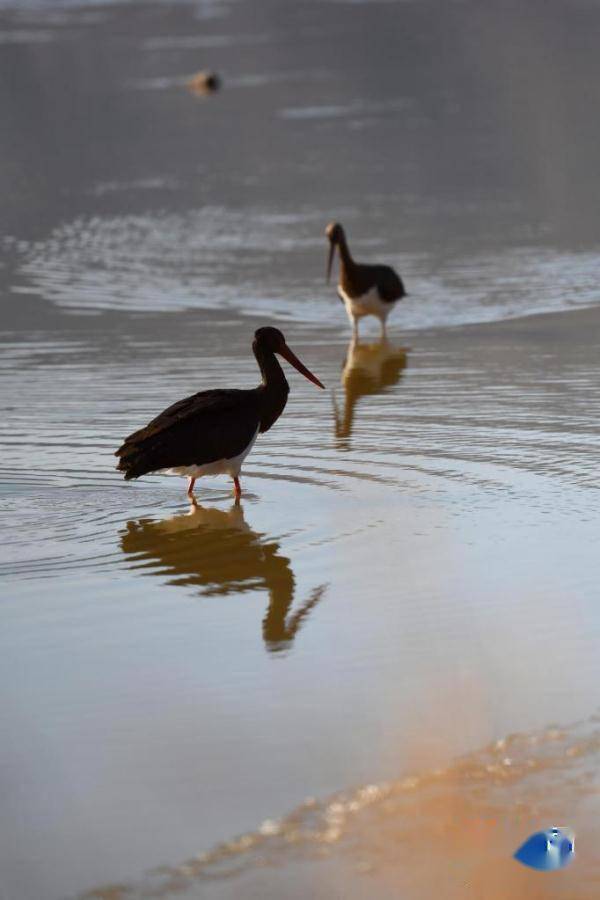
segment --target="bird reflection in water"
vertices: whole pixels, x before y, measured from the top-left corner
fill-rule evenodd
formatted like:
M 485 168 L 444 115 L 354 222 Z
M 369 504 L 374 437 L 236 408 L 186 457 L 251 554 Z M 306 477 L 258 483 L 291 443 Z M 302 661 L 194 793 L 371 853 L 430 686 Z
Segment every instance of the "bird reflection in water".
M 235 503 L 227 510 L 203 507 L 194 501 L 188 512 L 159 521 L 144 519 L 129 522 L 121 537 L 121 547 L 132 568 L 168 578 L 168 584 L 199 587 L 203 596 L 213 596 L 239 594 L 247 591 L 266 589 L 269 594 L 269 605 L 262 624 L 263 639 L 268 652 L 278 652 L 289 648 L 304 620 L 323 597 L 327 585 L 315 587 L 306 602 L 288 616 L 294 600 L 295 580 L 289 559 L 279 553 L 279 543 L 253 531 L 247 523 L 240 503 Z
M 390 344 L 388 340 L 384 338 L 376 343 L 364 343 L 356 339 L 350 340 L 341 378 L 345 396 L 344 409 L 341 413 L 334 395 L 335 434 L 340 448 L 348 449 L 353 426 L 356 403 L 361 397 L 380 393 L 386 388 L 393 386 L 400 380 L 407 363 L 407 350 Z

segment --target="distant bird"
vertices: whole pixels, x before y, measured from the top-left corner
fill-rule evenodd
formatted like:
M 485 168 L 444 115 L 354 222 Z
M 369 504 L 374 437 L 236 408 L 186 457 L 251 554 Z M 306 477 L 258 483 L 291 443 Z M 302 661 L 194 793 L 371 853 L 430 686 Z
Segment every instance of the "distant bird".
M 220 89 L 221 85 L 221 80 L 217 73 L 210 71 L 200 71 L 187 80 L 187 87 L 194 93 L 201 94 L 208 94 L 213 93 Z
M 262 375 L 262 383 L 255 389 L 216 389 L 199 392 L 170 406 L 143 428 L 129 436 L 115 454 L 119 459 L 117 469 L 125 473 L 125 479 L 130 480 L 149 473 L 169 473 L 188 476 L 188 496 L 192 497 L 196 478 L 205 475 L 228 474 L 233 478 L 236 498 L 241 496 L 239 477 L 244 459 L 252 448 L 258 434 L 268 431 L 283 412 L 290 388 L 275 354 L 279 354 L 309 380 L 321 388 L 325 387 L 300 361 L 288 347 L 283 334 L 275 327 L 263 327 L 256 331 L 252 347 Z
M 401 277 L 388 265 L 375 265 L 356 263 L 351 256 L 342 224 L 331 222 L 325 231 L 330 243 L 326 280 L 330 279 L 334 253 L 337 246 L 340 258 L 340 266 L 338 292 L 340 298 L 344 304 L 353 328 L 354 335 L 358 337 L 358 320 L 364 316 L 373 315 L 379 318 L 384 336 L 386 332 L 386 320 L 397 301 L 407 295 Z

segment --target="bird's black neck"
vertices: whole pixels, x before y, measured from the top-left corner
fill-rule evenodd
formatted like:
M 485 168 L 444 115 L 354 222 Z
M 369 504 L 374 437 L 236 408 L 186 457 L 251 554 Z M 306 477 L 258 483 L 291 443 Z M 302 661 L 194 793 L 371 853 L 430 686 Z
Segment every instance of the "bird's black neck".
M 337 243 L 340 256 L 341 264 L 350 270 L 354 265 L 354 261 L 350 252 L 346 238 L 346 235 L 342 232 Z
M 262 433 L 268 430 L 280 416 L 285 407 L 289 391 L 289 386 L 277 357 L 271 350 L 265 350 L 260 345 L 255 344 L 254 353 L 262 375 L 262 383 L 259 389 L 261 393 L 261 408 L 260 431 Z
M 346 239 L 345 234 L 342 232 L 337 242 L 338 249 L 340 257 L 340 266 L 344 272 L 348 275 L 353 271 L 355 264 L 349 249 Z

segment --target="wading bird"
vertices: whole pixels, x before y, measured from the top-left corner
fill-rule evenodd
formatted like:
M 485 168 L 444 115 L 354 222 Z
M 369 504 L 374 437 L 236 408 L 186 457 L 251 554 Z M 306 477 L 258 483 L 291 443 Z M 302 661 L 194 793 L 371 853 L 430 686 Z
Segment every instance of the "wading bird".
M 326 279 L 330 279 L 334 254 L 337 246 L 340 259 L 338 294 L 345 306 L 349 318 L 352 324 L 354 336 L 358 337 L 358 320 L 364 316 L 373 315 L 380 319 L 383 336 L 386 332 L 386 320 L 396 302 L 406 295 L 402 280 L 392 267 L 385 265 L 375 265 L 356 263 L 351 256 L 343 227 L 338 222 L 332 222 L 327 227 L 325 232 L 330 244 Z
M 199 392 L 170 406 L 143 428 L 130 435 L 115 454 L 119 459 L 117 469 L 125 473 L 126 481 L 150 473 L 167 473 L 188 476 L 188 496 L 192 497 L 195 479 L 204 475 L 228 474 L 233 478 L 235 497 L 241 497 L 239 478 L 243 462 L 252 448 L 258 434 L 268 431 L 283 412 L 290 388 L 275 354 L 279 354 L 315 385 L 324 388 L 323 384 L 305 367 L 289 348 L 282 333 L 274 327 L 263 327 L 256 331 L 252 347 L 262 375 L 262 383 L 255 389 L 218 389 Z

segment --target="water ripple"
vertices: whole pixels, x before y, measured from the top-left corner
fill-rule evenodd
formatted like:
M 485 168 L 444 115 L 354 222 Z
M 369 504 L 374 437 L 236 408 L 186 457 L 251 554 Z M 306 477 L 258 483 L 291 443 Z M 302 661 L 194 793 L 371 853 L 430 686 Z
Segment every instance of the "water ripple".
M 340 308 L 333 290 L 324 288 L 322 279 L 325 251 L 322 231 L 329 214 L 315 209 L 287 215 L 259 208 L 242 211 L 213 207 L 186 212 L 79 218 L 57 228 L 48 239 L 19 248 L 18 272 L 36 292 L 57 304 L 74 309 L 105 309 L 167 311 L 191 309 L 227 309 L 247 315 L 267 314 L 272 318 L 320 325 L 339 321 Z M 403 254 L 389 259 L 389 251 L 369 248 L 368 256 L 380 255 L 400 268 L 409 286 L 409 295 L 396 315 L 404 328 L 445 327 L 468 323 L 494 321 L 531 314 L 597 305 L 597 279 L 600 257 L 597 252 L 568 252 L 536 247 L 503 248 L 497 252 L 471 252 Z M 360 241 L 356 246 L 356 253 L 367 248 Z

